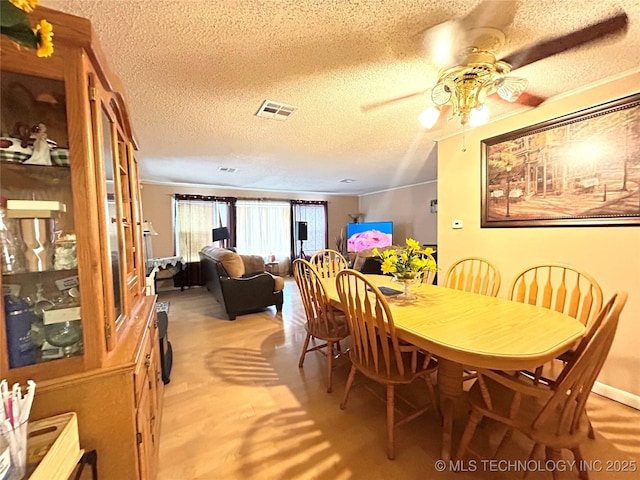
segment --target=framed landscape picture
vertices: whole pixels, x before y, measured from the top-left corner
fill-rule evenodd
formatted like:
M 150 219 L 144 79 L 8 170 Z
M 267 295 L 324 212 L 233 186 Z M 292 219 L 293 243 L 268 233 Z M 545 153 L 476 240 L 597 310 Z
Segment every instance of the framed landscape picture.
M 542 123 L 483 140 L 481 151 L 481 227 L 515 227 L 579 225 L 640 225 L 640 93 Z

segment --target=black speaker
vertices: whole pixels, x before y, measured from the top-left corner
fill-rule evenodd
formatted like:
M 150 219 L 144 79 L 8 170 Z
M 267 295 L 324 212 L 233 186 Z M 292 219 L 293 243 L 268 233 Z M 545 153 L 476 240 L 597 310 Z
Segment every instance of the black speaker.
M 220 228 L 216 228 L 212 229 L 212 236 L 213 242 L 224 240 L 226 240 L 230 238 L 229 231 L 227 227 L 218 227 Z
M 308 235 L 307 222 L 304 222 L 300 221 L 302 222 L 297 222 L 297 233 L 298 241 L 306 241 L 308 237 Z

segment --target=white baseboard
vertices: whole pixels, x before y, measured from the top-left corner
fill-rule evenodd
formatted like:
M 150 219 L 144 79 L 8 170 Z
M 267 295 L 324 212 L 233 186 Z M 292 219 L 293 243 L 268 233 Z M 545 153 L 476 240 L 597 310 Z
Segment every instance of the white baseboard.
M 595 382 L 592 391 L 597 394 L 639 410 L 640 410 L 640 396 L 633 394 L 599 382 Z

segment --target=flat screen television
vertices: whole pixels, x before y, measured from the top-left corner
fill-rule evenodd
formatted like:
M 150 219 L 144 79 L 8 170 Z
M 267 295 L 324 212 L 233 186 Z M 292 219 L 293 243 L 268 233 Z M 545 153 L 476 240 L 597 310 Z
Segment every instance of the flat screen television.
M 347 250 L 350 252 L 355 252 L 376 247 L 379 248 L 393 245 L 392 235 L 393 231 L 393 223 L 390 221 L 383 222 L 376 222 L 354 223 L 347 224 Z

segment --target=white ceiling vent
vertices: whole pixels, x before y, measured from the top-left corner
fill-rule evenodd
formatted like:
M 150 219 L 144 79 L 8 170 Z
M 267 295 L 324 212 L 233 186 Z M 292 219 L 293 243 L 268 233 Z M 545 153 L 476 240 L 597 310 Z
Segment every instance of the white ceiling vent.
M 266 118 L 274 119 L 283 121 L 290 117 L 298 108 L 293 106 L 277 102 L 266 100 L 262 105 L 256 114 L 256 116 Z
M 233 173 L 237 172 L 237 168 L 231 167 L 219 167 L 219 171 L 229 173 Z

